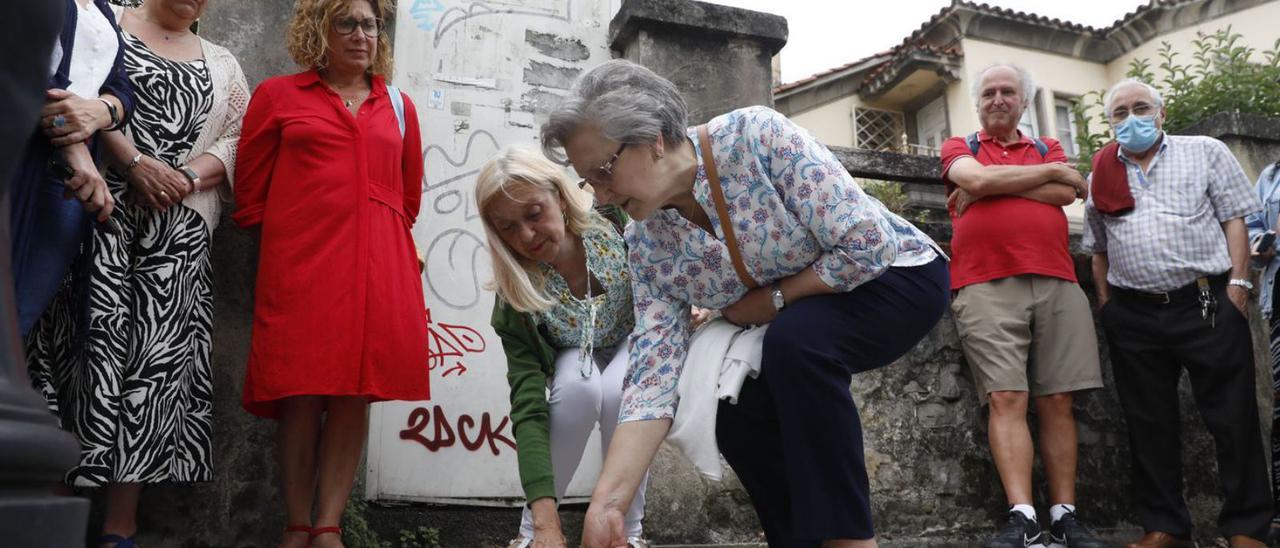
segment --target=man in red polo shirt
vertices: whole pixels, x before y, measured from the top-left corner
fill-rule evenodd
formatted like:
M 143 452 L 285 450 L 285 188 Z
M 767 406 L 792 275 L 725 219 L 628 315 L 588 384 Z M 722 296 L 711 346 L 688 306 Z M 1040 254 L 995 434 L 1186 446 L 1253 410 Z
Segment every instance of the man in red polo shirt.
M 1072 408 L 1073 392 L 1102 387 L 1097 342 L 1088 301 L 1077 281 L 1068 248 L 1068 226 L 1062 207 L 1085 194 L 1088 185 L 1067 160 L 1057 140 L 1024 135 L 1017 128 L 1036 86 L 1027 71 L 1012 65 L 995 65 L 979 73 L 973 90 L 982 131 L 966 136 L 949 138 L 942 146 L 942 170 L 953 224 L 952 263 L 953 310 L 965 353 L 983 403 L 989 403 L 989 445 L 1011 509 L 1000 531 L 982 546 L 994 548 L 1020 548 L 1039 544 L 1088 548 L 1105 546 L 1076 518 L 1074 502 L 1077 438 Z M 1035 398 L 1039 426 L 1040 452 L 1048 479 L 1051 527 L 1042 533 L 1033 504 L 1031 478 L 1034 450 L 1026 418 L 1030 397 Z

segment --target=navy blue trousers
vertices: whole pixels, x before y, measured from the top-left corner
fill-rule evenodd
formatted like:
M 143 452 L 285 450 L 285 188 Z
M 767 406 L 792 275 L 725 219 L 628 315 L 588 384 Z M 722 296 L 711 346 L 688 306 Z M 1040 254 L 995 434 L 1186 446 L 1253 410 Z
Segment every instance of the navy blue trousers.
M 761 376 L 745 381 L 736 404 L 720 402 L 716 426 L 719 448 L 748 492 L 771 547 L 818 547 L 824 539 L 867 539 L 874 536 L 868 479 L 864 462 L 862 428 L 850 390 L 852 375 L 887 365 L 908 351 L 937 324 L 948 304 L 950 281 L 946 262 L 941 258 L 925 266 L 889 269 L 878 278 L 845 293 L 804 298 L 784 308 L 765 333 Z

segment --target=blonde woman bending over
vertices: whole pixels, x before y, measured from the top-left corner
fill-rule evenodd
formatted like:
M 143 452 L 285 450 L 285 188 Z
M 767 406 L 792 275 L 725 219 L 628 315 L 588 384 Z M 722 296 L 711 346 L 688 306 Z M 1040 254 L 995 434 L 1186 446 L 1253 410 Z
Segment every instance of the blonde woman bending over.
M 634 325 L 631 288 L 622 234 L 626 217 L 616 206 L 593 211 L 591 195 L 570 181 L 563 169 L 533 150 L 509 146 L 480 170 L 475 194 L 487 237 L 495 276 L 489 287 L 497 293 L 491 323 L 502 341 L 507 360 L 512 419 L 517 443 L 519 472 L 527 500 L 518 535 L 510 548 L 566 547 L 556 503 L 564 495 L 597 422 L 601 426 L 601 447 L 591 449 L 605 453 L 617 422 L 628 358 L 627 337 Z M 624 518 L 629 547 L 648 547 L 641 537 L 645 487 L 640 486 Z

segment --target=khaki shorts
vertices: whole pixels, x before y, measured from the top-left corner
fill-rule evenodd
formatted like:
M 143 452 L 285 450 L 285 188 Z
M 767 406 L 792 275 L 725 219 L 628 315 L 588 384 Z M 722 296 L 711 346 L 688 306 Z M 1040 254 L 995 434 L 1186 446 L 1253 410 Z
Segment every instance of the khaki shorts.
M 972 371 L 982 404 L 986 404 L 989 393 L 997 391 L 1030 392 L 1033 397 L 1103 387 L 1097 339 L 1090 307 L 1083 291 L 1077 284 L 1057 278 L 1035 275 L 1019 275 L 967 286 L 959 290 L 951 302 L 963 349 Z

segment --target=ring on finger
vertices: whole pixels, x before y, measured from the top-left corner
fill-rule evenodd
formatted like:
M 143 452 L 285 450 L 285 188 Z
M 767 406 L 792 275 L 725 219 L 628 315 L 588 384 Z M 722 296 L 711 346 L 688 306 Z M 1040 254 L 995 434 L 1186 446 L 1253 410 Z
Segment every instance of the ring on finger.
M 56 128 L 60 128 L 66 125 L 66 117 L 60 114 L 54 117 L 51 122 L 52 127 Z

